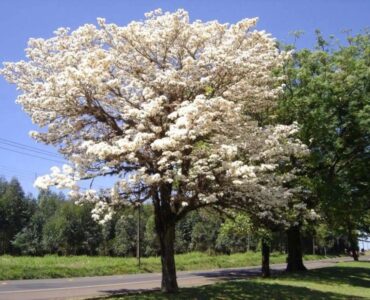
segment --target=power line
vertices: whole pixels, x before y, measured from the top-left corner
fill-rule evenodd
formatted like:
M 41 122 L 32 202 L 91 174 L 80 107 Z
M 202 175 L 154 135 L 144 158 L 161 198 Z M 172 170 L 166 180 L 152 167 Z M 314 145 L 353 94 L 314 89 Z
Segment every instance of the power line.
M 29 175 L 24 174 L 12 171 L 6 170 L 2 170 L 1 165 L 0 167 L 0 179 L 1 177 L 8 178 L 15 177 L 16 179 L 20 179 L 20 181 L 27 182 L 29 183 L 31 180 L 31 184 L 35 181 L 36 177 L 36 173 L 33 177 L 30 172 Z M 99 190 L 104 189 L 104 190 L 110 188 L 108 187 L 98 186 L 94 187 L 94 185 L 91 189 Z M 80 190 L 85 191 L 89 190 L 90 188 L 84 187 L 81 185 L 79 185 Z
M 36 147 L 30 146 L 17 142 L 12 141 L 7 139 L 1 138 L 0 139 L 0 143 L 9 146 L 22 149 L 23 150 L 30 151 L 44 155 L 50 156 L 58 158 L 60 157 L 58 154 L 45 150 L 40 149 Z
M 0 178 L 1 176 L 1 175 L 10 176 L 15 176 L 18 178 L 30 180 L 35 180 L 36 176 L 36 173 L 29 171 L 21 170 L 17 168 L 15 168 L 0 164 Z M 91 188 L 100 189 L 105 189 L 110 187 L 104 187 L 100 185 L 96 186 L 92 186 Z M 79 187 L 83 190 L 88 190 L 89 188 L 81 186 Z
M 43 150 L 17 142 L 9 140 L 4 138 L 0 138 L 0 149 L 7 151 L 40 159 L 54 162 L 59 163 L 66 163 L 66 162 L 58 159 L 54 159 L 51 157 L 59 158 L 58 155 L 49 151 Z M 30 180 L 31 178 L 34 179 L 33 172 L 17 169 L 4 165 L 0 165 L 0 169 L 4 174 L 4 170 L 7 176 L 11 176 L 15 175 L 21 178 Z M 103 189 L 108 188 L 101 186 L 97 186 L 94 188 Z M 32 154 L 23 151 L 29 151 L 37 154 Z M 80 186 L 81 189 L 86 190 L 87 188 Z M 8 148 L 8 147 L 12 147 L 17 149 Z M 48 155 L 50 157 L 44 157 Z M 9 146 L 5 147 L 2 145 Z
M 0 136 L 0 140 L 2 140 L 2 141 L 18 145 L 29 148 L 34 149 L 40 151 L 42 151 L 53 155 L 57 155 L 55 153 L 47 150 L 40 149 L 36 147 L 27 145 L 19 142 L 13 141 L 5 138 L 1 138 Z
M 12 144 L 0 141 L 0 144 L 11 147 L 18 149 L 25 150 L 25 151 L 34 152 L 34 153 L 44 155 L 49 157 L 60 158 L 60 156 L 55 154 L 51 155 L 53 154 L 44 153 L 43 151 L 39 150 L 29 149 L 25 147 L 21 146 L 13 145 Z
M 1 149 L 12 152 L 24 155 L 31 157 L 37 158 L 49 161 L 51 161 L 64 164 L 66 162 L 64 161 L 59 160 L 48 158 L 47 158 L 40 156 L 24 152 L 13 149 L 11 149 L 0 146 L 0 150 Z

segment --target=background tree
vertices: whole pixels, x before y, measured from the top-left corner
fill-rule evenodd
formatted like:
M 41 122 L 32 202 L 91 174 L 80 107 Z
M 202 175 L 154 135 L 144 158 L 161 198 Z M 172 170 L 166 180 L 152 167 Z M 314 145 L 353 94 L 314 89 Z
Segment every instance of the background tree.
M 36 201 L 34 203 L 35 206 L 33 210 L 31 218 L 17 234 L 12 242 L 13 246 L 22 254 L 33 255 L 41 255 L 45 252 L 43 241 L 43 229 L 45 224 L 49 219 L 53 217 L 60 207 L 65 199 L 64 195 L 59 193 L 59 195 L 48 190 L 44 190 L 39 193 Z
M 232 219 L 228 218 L 222 224 L 219 230 L 216 243 L 216 247 L 219 251 L 224 252 L 232 253 L 249 251 L 251 248 L 251 244 L 254 242 L 252 236 L 253 236 L 252 231 L 253 231 L 251 221 L 248 215 L 241 213 L 237 213 Z
M 214 250 L 217 238 L 221 224 L 220 216 L 207 210 L 203 210 L 199 215 L 199 221 L 195 224 L 191 233 L 191 246 L 192 250 L 199 251 L 206 251 L 211 254 Z
M 65 255 L 75 255 L 84 253 L 89 254 L 97 254 L 98 246 L 101 239 L 101 233 L 100 226 L 91 218 L 91 207 L 85 206 L 77 206 L 71 202 L 65 202 L 54 215 L 46 223 L 43 230 L 43 242 L 45 247 L 49 252 L 62 254 Z
M 155 228 L 155 224 L 154 215 L 151 215 L 148 219 L 148 220 L 145 227 L 144 242 L 145 240 L 145 248 L 144 252 L 146 256 L 156 256 L 160 255 L 160 248 L 159 239 L 156 233 Z
M 357 259 L 357 232 L 366 221 L 365 217 L 369 210 L 368 196 L 370 192 L 369 188 L 370 146 L 370 113 L 369 78 L 370 54 L 369 31 L 365 32 L 356 36 L 349 36 L 345 45 L 335 43 L 331 40 L 326 41 L 318 30 L 317 35 L 317 45 L 314 51 L 306 49 L 295 52 L 291 61 L 284 67 L 284 73 L 287 77 L 285 91 L 280 103 L 279 119 L 287 124 L 297 119 L 302 126 L 299 135 L 301 140 L 310 146 L 311 153 L 308 173 L 315 191 L 315 197 L 308 198 L 308 206 L 319 206 L 332 228 L 339 227 L 346 228 L 348 239 L 354 258 Z
M 41 255 L 44 253 L 44 249 L 42 241 L 43 239 L 43 227 L 45 223 L 45 220 L 43 215 L 37 212 L 38 213 L 33 214 L 29 222 L 22 230 L 17 233 L 11 243 L 18 252 L 23 255 Z
M 124 256 L 136 256 L 137 244 L 137 218 L 134 213 L 130 212 L 129 214 L 121 215 L 117 222 L 115 226 L 115 236 L 113 244 L 115 255 Z M 142 231 L 146 223 L 141 223 L 141 229 Z M 142 238 L 139 239 L 142 241 Z
M 16 249 L 13 246 L 11 242 L 19 231 L 27 224 L 33 213 L 35 206 L 30 195 L 26 197 L 19 182 L 15 177 L 8 182 L 3 179 L 0 179 L 0 253 L 4 254 L 6 253 L 10 253 L 14 254 Z
M 201 217 L 202 213 L 200 210 L 191 212 L 184 218 L 179 221 L 176 226 L 176 230 L 175 251 L 177 253 L 183 253 L 188 252 L 194 250 L 193 233 L 197 224 L 201 222 L 204 222 L 204 218 Z

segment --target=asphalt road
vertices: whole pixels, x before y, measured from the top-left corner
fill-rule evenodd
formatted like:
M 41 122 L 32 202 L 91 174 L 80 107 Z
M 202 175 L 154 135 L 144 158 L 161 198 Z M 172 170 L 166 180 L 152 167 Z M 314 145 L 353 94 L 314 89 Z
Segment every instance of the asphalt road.
M 14 280 L 0 281 L 0 300 L 19 300 L 84 299 L 94 297 L 118 294 L 128 291 L 140 291 L 160 288 L 161 273 L 153 273 L 149 274 L 141 274 L 110 276 L 52 279 L 20 280 Z M 213 283 L 217 281 L 243 278 L 260 274 L 260 268 L 256 267 L 247 267 L 243 268 L 237 268 L 197 271 L 177 272 L 179 287 L 204 285 Z M 351 257 L 340 257 L 342 258 L 328 259 L 317 261 L 305 261 L 306 268 L 313 269 L 331 266 L 340 261 L 352 261 Z M 285 269 L 285 264 L 275 264 L 270 266 L 274 273 Z M 361 260 L 370 260 L 369 256 L 365 257 L 361 257 Z

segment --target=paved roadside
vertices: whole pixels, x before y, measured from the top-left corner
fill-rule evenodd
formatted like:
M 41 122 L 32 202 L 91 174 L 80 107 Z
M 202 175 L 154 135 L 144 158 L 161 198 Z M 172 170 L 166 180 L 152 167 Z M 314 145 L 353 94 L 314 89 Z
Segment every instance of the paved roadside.
M 160 287 L 161 273 L 152 273 L 150 274 L 141 274 L 89 277 L 54 279 L 16 280 L 0 281 L 0 300 L 35 300 L 68 299 L 82 299 L 101 296 L 112 295 L 128 291 L 156 289 Z M 260 267 L 253 267 L 235 268 L 195 271 L 178 272 L 178 282 L 180 287 L 195 286 L 210 284 L 223 280 L 243 278 L 260 274 Z M 305 264 L 308 269 L 314 269 L 331 266 L 343 261 L 352 261 L 351 257 L 340 257 L 315 261 L 306 261 Z M 287 265 L 283 264 L 272 264 L 271 268 L 274 272 L 283 271 Z M 370 261 L 370 256 L 362 256 L 360 260 L 366 260 Z

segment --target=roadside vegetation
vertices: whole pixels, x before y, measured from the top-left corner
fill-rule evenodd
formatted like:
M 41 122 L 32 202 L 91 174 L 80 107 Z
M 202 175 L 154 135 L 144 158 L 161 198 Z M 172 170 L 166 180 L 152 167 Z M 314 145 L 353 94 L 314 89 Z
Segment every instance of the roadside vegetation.
M 141 267 L 139 268 L 136 258 L 130 257 L 123 258 L 119 257 L 89 256 L 63 256 L 49 255 L 42 257 L 37 257 L 23 256 L 17 257 L 5 255 L 0 257 L 0 280 L 19 279 L 63 278 L 68 277 L 96 276 L 103 275 L 112 275 L 153 272 L 160 272 L 161 268 L 160 257 L 149 257 L 141 259 Z M 239 253 L 230 255 L 208 255 L 205 253 L 194 252 L 190 253 L 176 255 L 176 263 L 178 271 L 211 269 L 218 268 L 238 267 L 249 266 L 259 266 L 261 261 L 261 254 L 258 252 Z M 287 255 L 278 253 L 272 253 L 271 258 L 271 263 L 284 263 Z M 304 258 L 310 260 L 323 258 L 323 256 L 315 255 L 309 255 Z

